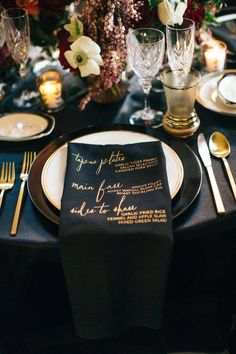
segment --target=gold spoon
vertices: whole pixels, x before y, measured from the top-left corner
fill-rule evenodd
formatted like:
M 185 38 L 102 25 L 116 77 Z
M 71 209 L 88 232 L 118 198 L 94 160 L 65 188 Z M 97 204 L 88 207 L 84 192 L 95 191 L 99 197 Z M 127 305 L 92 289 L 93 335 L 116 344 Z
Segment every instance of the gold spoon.
M 214 156 L 222 159 L 228 176 L 233 193 L 235 200 L 236 198 L 236 186 L 230 167 L 226 158 L 230 153 L 231 151 L 230 145 L 226 137 L 220 132 L 215 131 L 210 137 L 209 142 L 209 147 L 211 152 Z

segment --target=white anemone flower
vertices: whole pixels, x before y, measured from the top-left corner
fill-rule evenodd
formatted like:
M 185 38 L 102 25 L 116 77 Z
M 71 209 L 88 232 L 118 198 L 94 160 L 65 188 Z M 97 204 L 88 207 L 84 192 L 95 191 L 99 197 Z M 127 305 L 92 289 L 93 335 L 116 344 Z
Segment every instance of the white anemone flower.
M 68 36 L 68 41 L 70 42 L 74 42 L 75 40 L 83 35 L 83 24 L 77 17 L 73 16 L 72 16 L 69 23 L 65 25 L 64 26 L 65 30 L 69 32 L 70 34 L 69 38 Z
M 80 71 L 81 77 L 85 77 L 91 74 L 98 75 L 100 74 L 100 67 L 98 66 L 103 65 L 102 58 L 100 54 L 101 50 L 97 43 L 93 41 L 90 37 L 82 36 L 75 41 L 75 42 L 71 44 L 70 49 L 64 53 L 66 59 L 72 68 L 76 69 L 77 67 Z
M 168 23 L 172 25 L 177 24 L 181 25 L 183 21 L 183 16 L 185 11 L 187 7 L 187 0 L 183 0 L 174 1 L 168 0 L 164 0 L 158 4 L 157 9 L 159 18 L 162 23 L 162 24 L 166 25 Z

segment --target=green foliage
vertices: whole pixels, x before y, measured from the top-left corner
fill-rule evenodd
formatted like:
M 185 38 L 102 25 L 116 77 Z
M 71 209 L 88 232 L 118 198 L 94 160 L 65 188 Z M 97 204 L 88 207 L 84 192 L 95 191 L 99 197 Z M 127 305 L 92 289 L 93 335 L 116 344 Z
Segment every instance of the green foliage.
M 225 1 L 219 0 L 214 0 L 214 2 L 216 6 L 217 9 L 220 9 L 222 6 L 224 2 Z
M 216 19 L 214 15 L 210 12 L 209 11 L 205 11 L 205 17 L 204 22 L 208 24 L 214 24 L 216 23 Z
M 152 9 L 156 7 L 158 7 L 156 6 L 164 0 L 148 0 L 150 8 Z
M 43 11 L 38 15 L 36 15 L 30 16 L 31 39 L 31 43 L 36 46 L 46 47 L 49 46 L 56 46 L 58 42 L 58 37 L 57 39 L 56 31 L 62 27 L 68 20 L 68 16 L 66 12 L 59 18 L 55 18 L 51 16 L 46 16 Z

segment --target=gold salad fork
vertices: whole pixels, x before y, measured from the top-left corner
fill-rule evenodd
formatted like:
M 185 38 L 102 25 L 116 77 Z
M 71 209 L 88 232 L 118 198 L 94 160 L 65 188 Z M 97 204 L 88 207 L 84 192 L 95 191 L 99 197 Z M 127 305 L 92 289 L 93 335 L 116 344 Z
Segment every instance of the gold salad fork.
M 0 191 L 1 189 L 0 198 L 0 210 L 2 204 L 3 198 L 5 191 L 13 188 L 15 179 L 15 166 L 14 162 L 3 162 L 2 165 L 0 177 Z
M 17 232 L 18 225 L 22 202 L 23 199 L 24 189 L 29 174 L 30 168 L 33 162 L 36 157 L 36 152 L 29 151 L 25 151 L 27 152 L 24 152 L 24 156 L 22 166 L 20 177 L 21 183 L 16 206 L 14 215 L 11 229 L 10 234 L 13 236 L 15 236 Z

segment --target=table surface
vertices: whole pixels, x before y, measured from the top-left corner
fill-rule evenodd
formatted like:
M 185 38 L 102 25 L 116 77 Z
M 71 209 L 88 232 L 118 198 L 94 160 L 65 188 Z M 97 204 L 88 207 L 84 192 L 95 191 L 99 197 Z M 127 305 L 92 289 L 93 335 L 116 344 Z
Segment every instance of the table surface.
M 56 121 L 56 125 L 55 129 L 51 135 L 39 140 L 16 143 L 12 142 L 0 142 L 0 161 L 15 161 L 17 176 L 19 176 L 24 151 L 31 149 L 40 152 L 45 146 L 58 137 L 72 131 L 82 129 L 89 126 L 107 126 L 115 123 L 124 124 L 128 124 L 128 119 L 131 112 L 142 106 L 142 92 L 136 91 L 137 86 L 132 83 L 133 79 L 130 84 L 128 94 L 122 102 L 104 105 L 91 102 L 84 111 L 80 112 L 78 108 L 79 98 L 67 104 L 65 109 L 54 114 Z M 226 177 L 221 159 L 212 158 L 212 162 L 219 187 L 225 205 L 226 213 L 224 216 L 217 216 L 209 184 L 204 167 L 203 168 L 203 178 L 202 187 L 198 197 L 186 212 L 175 220 L 174 228 L 176 239 L 184 239 L 189 240 L 196 237 L 201 237 L 205 234 L 212 233 L 212 224 L 219 230 L 224 230 L 228 227 L 233 228 L 236 224 L 236 204 Z M 57 232 L 57 227 L 40 214 L 33 204 L 28 196 L 25 198 L 17 236 L 13 238 L 9 236 L 9 232 L 10 228 L 20 182 L 19 177 L 16 181 L 13 191 L 6 193 L 1 215 L 1 225 L 0 242 L 15 243 L 28 243 L 58 245 Z M 236 176 L 236 117 L 229 117 L 207 110 L 196 103 L 196 110 L 200 118 L 201 123 L 198 131 L 191 137 L 184 140 L 198 156 L 196 144 L 197 137 L 200 132 L 204 132 L 207 140 L 213 131 L 218 130 L 225 134 L 231 145 L 231 153 L 228 159 L 233 175 Z M 166 109 L 163 94 L 159 94 L 151 93 L 151 101 L 153 106 L 160 107 L 164 110 Z M 2 103 L 1 112 L 6 111 L 6 107 Z M 157 131 L 164 135 L 163 128 L 158 128 Z

